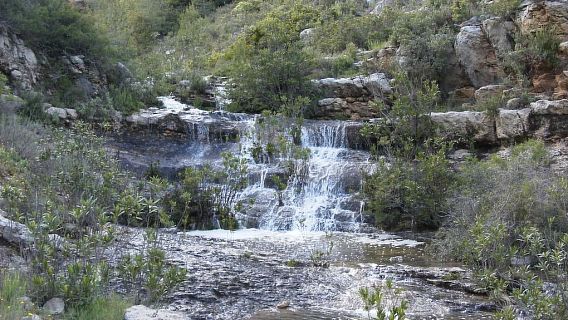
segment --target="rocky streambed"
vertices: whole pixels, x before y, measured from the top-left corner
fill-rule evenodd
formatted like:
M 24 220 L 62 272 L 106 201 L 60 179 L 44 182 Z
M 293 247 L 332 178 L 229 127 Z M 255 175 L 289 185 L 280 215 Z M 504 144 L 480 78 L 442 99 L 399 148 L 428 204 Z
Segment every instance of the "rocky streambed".
M 480 319 L 489 318 L 494 306 L 471 281 L 469 272 L 455 265 L 444 265 L 433 261 L 425 255 L 423 243 L 384 233 L 371 234 L 295 231 L 279 232 L 254 229 L 244 229 L 233 232 L 222 230 L 183 232 L 168 229 L 159 232 L 159 241 L 166 250 L 169 262 L 188 269 L 188 278 L 176 292 L 167 297 L 164 308 L 175 310 L 188 319 L 365 319 L 366 314 L 358 294 L 359 288 L 384 284 L 387 279 L 392 279 L 395 287 L 403 289 L 401 294 L 409 303 L 408 316 L 412 319 Z M 143 230 L 123 228 L 118 244 L 119 250 L 136 251 L 143 247 Z M 325 252 L 319 261 L 314 260 L 315 252 Z M 325 267 L 313 266 L 319 262 Z

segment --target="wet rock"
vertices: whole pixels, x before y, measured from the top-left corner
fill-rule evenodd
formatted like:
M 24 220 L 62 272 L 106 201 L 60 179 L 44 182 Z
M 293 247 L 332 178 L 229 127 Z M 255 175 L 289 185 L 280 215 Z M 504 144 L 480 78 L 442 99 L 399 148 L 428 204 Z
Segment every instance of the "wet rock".
M 252 201 L 243 203 L 243 208 L 239 214 L 236 216 L 241 226 L 249 228 L 258 228 L 261 222 L 261 217 L 272 210 L 274 206 L 278 204 L 278 195 L 276 190 L 272 189 L 257 189 L 250 193 L 245 196 Z
M 286 309 L 290 307 L 290 302 L 286 300 L 281 302 L 277 305 L 278 310 L 279 309 Z
M 456 54 L 460 63 L 463 67 L 471 82 L 476 87 L 480 87 L 501 82 L 505 74 L 498 61 L 495 50 L 483 31 L 481 25 L 465 25 L 460 31 L 456 37 L 455 46 Z
M 36 56 L 32 50 L 26 46 L 22 40 L 5 25 L 0 22 L 0 71 L 8 75 L 11 81 L 13 81 L 19 89 L 30 90 L 37 83 L 39 76 L 39 66 Z
M 124 320 L 186 320 L 191 319 L 187 316 L 180 312 L 171 311 L 163 309 L 152 309 L 142 305 L 136 305 L 127 309 L 125 313 Z
M 49 315 L 58 315 L 63 313 L 65 309 L 65 304 L 63 299 L 59 298 L 52 298 L 45 303 L 42 308 L 45 313 Z
M 125 119 L 126 124 L 130 129 L 137 130 L 143 130 L 158 133 L 173 133 L 187 135 L 193 139 L 206 142 L 219 141 L 236 141 L 242 132 L 247 128 L 247 124 L 246 120 L 253 119 L 253 116 L 242 114 L 237 114 L 220 111 L 210 112 L 194 108 L 176 101 L 172 98 L 162 98 L 166 108 L 161 109 L 157 108 L 149 108 L 141 111 L 130 116 Z

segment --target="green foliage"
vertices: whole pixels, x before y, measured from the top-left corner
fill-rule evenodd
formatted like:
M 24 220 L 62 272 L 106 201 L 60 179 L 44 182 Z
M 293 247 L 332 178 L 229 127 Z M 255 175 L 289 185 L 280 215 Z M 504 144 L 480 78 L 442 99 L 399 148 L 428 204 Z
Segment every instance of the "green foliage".
M 132 303 L 122 297 L 115 295 L 111 295 L 107 297 L 98 297 L 88 304 L 80 307 L 75 307 L 69 310 L 66 310 L 64 317 L 65 320 L 123 320 L 125 311 Z
M 118 88 L 111 87 L 109 92 L 111 97 L 113 106 L 116 110 L 128 115 L 133 113 L 144 107 L 143 103 L 141 102 L 135 94 L 134 90 L 127 88 L 122 87 Z
M 408 308 L 408 302 L 404 299 L 401 298 L 402 289 L 395 288 L 391 279 L 387 279 L 384 285 L 372 287 L 371 291 L 368 287 L 361 287 L 358 292 L 361 299 L 364 305 L 363 308 L 367 313 L 367 317 L 369 320 L 373 319 L 378 320 L 401 320 L 406 319 L 406 311 Z M 374 311 L 374 316 L 371 315 L 371 311 Z
M 64 52 L 71 54 L 81 54 L 97 56 L 105 55 L 106 41 L 93 26 L 93 21 L 82 15 L 65 0 L 33 0 L 29 1 L 7 0 L 0 5 L 0 16 L 8 21 L 12 27 L 16 29 L 29 44 L 45 53 L 50 57 L 57 58 Z
M 233 79 L 234 85 L 229 92 L 229 97 L 232 101 L 231 110 L 258 113 L 264 110 L 270 110 L 277 111 L 285 103 L 301 96 L 310 97 L 313 93 L 313 89 L 308 77 L 312 69 L 312 59 L 307 53 L 303 51 L 299 42 L 299 32 L 317 16 L 313 9 L 298 5 L 289 12 L 274 11 L 243 34 L 224 55 L 224 59 L 230 63 L 229 74 Z
M 412 163 L 401 160 L 388 163 L 381 161 L 375 173 L 367 176 L 364 181 L 364 187 L 363 191 L 368 201 L 366 207 L 375 214 L 376 224 L 386 229 L 409 229 L 413 230 L 434 229 L 438 228 L 446 211 L 446 199 L 452 190 L 454 175 L 445 154 L 445 148 L 441 148 L 434 152 L 420 152 Z
M 543 142 L 530 141 L 513 147 L 509 158 L 503 159 L 495 156 L 486 161 L 470 161 L 459 174 L 460 185 L 450 202 L 451 206 L 449 222 L 442 232 L 443 240 L 436 246 L 442 254 L 465 262 L 475 269 L 481 283 L 491 292 L 491 296 L 498 301 L 505 302 L 512 298 L 515 303 L 523 306 L 534 319 L 564 318 L 568 309 L 568 302 L 563 294 L 568 285 L 562 275 L 567 271 L 568 220 L 565 215 L 567 204 L 563 196 L 568 189 L 566 179 L 551 172 L 549 168 L 549 157 Z M 555 285 L 553 292 L 546 289 L 545 280 Z M 499 315 L 505 318 L 510 317 L 511 311 L 504 311 Z
M 538 73 L 553 70 L 558 64 L 558 60 L 557 55 L 560 42 L 561 42 L 554 29 L 547 28 L 537 30 L 534 32 L 526 34 L 518 34 L 515 40 L 515 49 L 504 57 L 504 66 L 507 72 L 513 75 L 522 86 L 522 81 L 533 76 Z
M 26 279 L 22 274 L 12 271 L 7 271 L 7 270 L 0 273 L 0 318 L 8 320 L 17 320 L 22 318 L 25 314 L 25 312 L 22 298 L 26 295 L 27 283 Z
M 173 222 L 179 227 L 184 229 L 209 228 L 216 226 L 213 222 L 218 221 L 219 227 L 226 229 L 233 230 L 239 227 L 233 213 L 239 210 L 241 205 L 237 199 L 237 194 L 247 186 L 247 166 L 244 160 L 238 158 L 228 153 L 223 153 L 223 164 L 224 170 L 214 170 L 210 167 L 196 168 L 189 167 L 182 173 L 180 183 L 174 191 L 166 196 L 164 202 Z
M 186 270 L 175 266 L 167 266 L 165 259 L 165 252 L 157 247 L 157 235 L 155 231 L 147 228 L 145 238 L 149 245 L 142 253 L 133 255 L 126 255 L 122 260 L 118 268 L 120 276 L 130 292 L 136 292 L 136 302 L 143 301 L 152 303 L 157 301 L 166 294 L 171 292 L 178 284 L 185 280 L 186 276 Z M 146 298 L 140 296 L 144 289 L 146 293 Z
M 8 93 L 5 87 L 8 83 L 8 78 L 4 73 L 0 72 L 0 95 L 5 94 L 3 93 Z
M 34 121 L 44 121 L 48 119 L 48 115 L 45 113 L 44 106 L 45 101 L 42 94 L 33 92 L 28 92 L 24 97 L 25 103 L 23 107 L 17 112 L 22 116 Z
M 500 16 L 505 18 L 512 17 L 519 8 L 521 4 L 522 0 L 495 0 L 487 3 L 484 7 L 484 11 L 492 15 Z
M 380 160 L 376 172 L 365 177 L 363 190 L 368 202 L 367 209 L 375 215 L 377 224 L 388 229 L 437 229 L 441 223 L 441 217 L 445 211 L 445 200 L 451 190 L 453 175 L 450 165 L 446 158 L 446 153 L 449 147 L 447 143 L 429 138 L 434 131 L 429 115 L 436 107 L 439 92 L 436 83 L 426 81 L 419 86 L 415 85 L 407 74 L 401 73 L 396 77 L 396 89 L 393 106 L 379 105 L 384 114 L 384 121 L 363 127 L 362 133 L 376 143 L 374 148 L 377 153 L 386 155 L 386 159 Z

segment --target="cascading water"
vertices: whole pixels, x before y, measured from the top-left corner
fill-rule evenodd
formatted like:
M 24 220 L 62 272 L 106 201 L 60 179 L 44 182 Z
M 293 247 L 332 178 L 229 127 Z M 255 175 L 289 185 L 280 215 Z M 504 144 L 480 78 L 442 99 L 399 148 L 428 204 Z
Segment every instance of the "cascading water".
M 159 140 L 149 146 L 148 142 L 138 145 L 120 145 L 120 149 L 130 149 L 125 160 L 134 166 L 146 162 L 152 163 L 153 159 L 145 160 L 145 154 L 151 152 L 160 156 L 160 166 L 165 167 L 175 176 L 175 172 L 189 166 L 200 167 L 207 164 L 218 170 L 223 170 L 222 153 L 227 151 L 247 161 L 249 180 L 248 187 L 237 196 L 241 205 L 236 217 L 244 227 L 257 227 L 270 230 L 345 231 L 359 231 L 363 220 L 362 211 L 363 205 L 356 195 L 360 191 L 362 172 L 370 172 L 373 167 L 369 160 L 369 152 L 350 149 L 348 129 L 357 123 L 345 121 L 322 121 L 306 120 L 302 123 L 300 140 L 296 142 L 309 151 L 309 158 L 300 160 L 289 154 L 262 160 L 256 159 L 253 150 L 264 143 L 259 137 L 260 118 L 256 116 L 219 111 L 207 112 L 178 102 L 170 97 L 160 97 L 165 109 L 151 108 L 136 115 L 151 124 L 165 122 L 169 129 L 169 119 L 180 119 L 186 125 L 188 141 L 182 143 Z M 269 137 L 282 133 L 272 127 Z M 285 133 L 286 140 L 293 140 L 290 134 Z M 292 171 L 290 163 L 294 163 Z
M 372 166 L 368 160 L 368 153 L 347 148 L 346 122 L 338 121 L 305 121 L 301 131 L 301 146 L 310 150 L 309 160 L 304 165 L 307 170 L 300 174 L 292 175 L 285 190 L 278 192 L 267 190 L 266 185 L 266 176 L 271 170 L 273 165 L 254 165 L 260 169 L 259 179 L 243 192 L 242 198 L 254 197 L 262 202 L 261 207 L 265 209 L 258 218 L 260 228 L 272 230 L 343 231 L 358 231 L 363 221 L 361 212 L 362 202 L 356 199 L 352 193 L 360 190 L 362 170 L 372 170 Z M 269 197 L 278 198 L 271 201 L 266 201 Z

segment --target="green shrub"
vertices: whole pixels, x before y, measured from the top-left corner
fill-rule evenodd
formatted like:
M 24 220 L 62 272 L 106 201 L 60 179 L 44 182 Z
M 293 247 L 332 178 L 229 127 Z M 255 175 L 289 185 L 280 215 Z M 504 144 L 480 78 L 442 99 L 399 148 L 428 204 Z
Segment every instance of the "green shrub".
M 49 117 L 46 113 L 44 108 L 45 98 L 41 93 L 30 92 L 23 96 L 25 103 L 23 107 L 18 111 L 19 115 L 24 117 L 33 121 L 44 121 L 49 119 Z
M 516 78 L 517 82 L 521 82 L 526 79 L 530 78 L 536 74 L 551 70 L 558 66 L 559 62 L 557 56 L 560 40 L 555 31 L 549 28 L 540 29 L 528 34 L 518 34 L 515 43 L 515 49 L 504 57 L 504 64 L 505 70 Z
M 522 0 L 495 0 L 487 3 L 484 7 L 484 11 L 492 15 L 500 16 L 505 18 L 512 17 L 519 8 L 521 4 Z
M 4 271 L 0 273 L 0 318 L 8 320 L 20 320 L 25 314 L 25 312 L 22 298 L 26 296 L 27 280 L 25 276 L 14 271 Z
M 93 26 L 93 21 L 72 8 L 68 1 L 62 0 L 33 0 L 29 1 L 7 0 L 2 2 L 0 14 L 9 21 L 11 26 L 15 28 L 29 44 L 43 52 L 47 53 L 49 57 L 58 58 L 64 52 L 71 54 L 82 54 L 96 56 L 105 56 L 105 40 Z
M 8 83 L 8 78 L 4 73 L 0 72 L 0 95 L 5 93 L 6 90 L 5 87 Z
M 99 297 L 88 304 L 80 307 L 74 307 L 64 313 L 64 320 L 120 320 L 124 319 L 125 310 L 132 304 L 130 301 L 120 296 L 114 295 Z
M 368 201 L 366 205 L 368 211 L 374 213 L 377 225 L 389 230 L 396 230 L 407 229 L 413 230 L 436 229 L 441 226 L 443 218 L 447 208 L 446 199 L 451 193 L 454 182 L 454 175 L 445 154 L 445 150 L 441 148 L 438 152 L 429 154 L 425 153 L 418 154 L 416 160 L 411 163 L 400 160 L 389 163 L 380 162 L 376 172 L 365 177 L 363 191 Z
M 538 141 L 529 141 L 512 148 L 510 156 L 505 159 L 495 156 L 485 161 L 471 161 L 465 165 L 459 175 L 460 184 L 451 198 L 448 223 L 442 230 L 436 247 L 441 254 L 465 262 L 476 271 L 480 282 L 490 291 L 493 298 L 501 302 L 510 300 L 528 310 L 530 316 L 536 319 L 564 318 L 568 309 L 568 301 L 563 293 L 568 286 L 564 275 L 568 269 L 568 219 L 565 214 L 568 204 L 563 195 L 568 189 L 567 179 L 552 172 L 549 167 L 550 159 L 544 144 Z M 544 281 L 554 282 L 555 289 L 551 291 L 545 288 Z
M 144 107 L 143 102 L 139 100 L 134 90 L 124 87 L 110 87 L 110 96 L 114 109 L 126 115 L 132 114 L 133 113 Z

